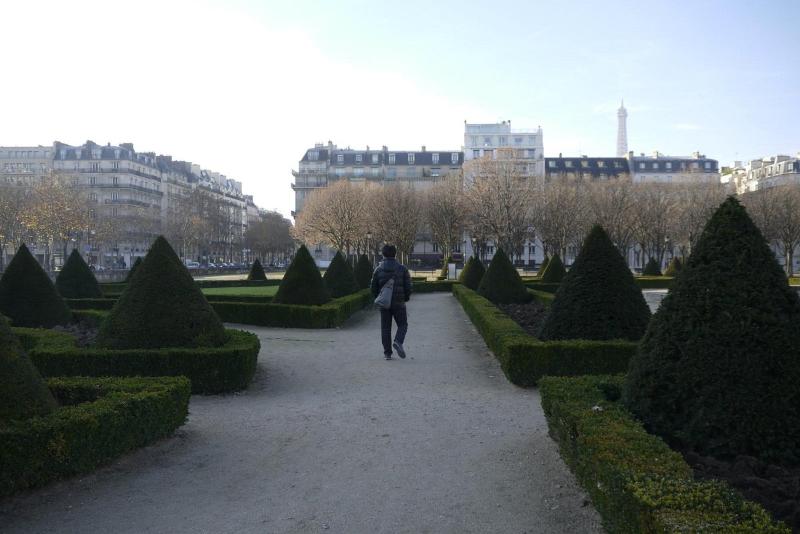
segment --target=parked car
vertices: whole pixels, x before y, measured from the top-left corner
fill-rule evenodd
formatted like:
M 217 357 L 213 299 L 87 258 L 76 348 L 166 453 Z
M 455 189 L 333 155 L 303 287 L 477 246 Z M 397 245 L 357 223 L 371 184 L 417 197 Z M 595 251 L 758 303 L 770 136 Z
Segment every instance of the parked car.
M 200 267 L 200 265 L 198 262 L 190 260 L 185 260 L 185 264 L 187 268 L 191 269 L 195 269 Z

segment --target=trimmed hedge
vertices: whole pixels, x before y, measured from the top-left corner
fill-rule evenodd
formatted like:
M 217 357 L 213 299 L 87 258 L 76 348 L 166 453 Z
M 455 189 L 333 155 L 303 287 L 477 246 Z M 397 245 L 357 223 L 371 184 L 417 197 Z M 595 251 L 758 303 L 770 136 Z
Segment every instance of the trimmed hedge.
M 51 414 L 5 425 L 0 425 L 0 496 L 34 488 L 64 477 L 88 472 L 134 449 L 171 435 L 187 419 L 190 390 L 189 381 L 181 376 L 155 378 L 55 378 L 48 381 L 49 389 L 62 405 Z
M 359 257 L 354 270 L 354 275 L 359 289 L 365 289 L 370 287 L 371 279 L 373 274 L 374 268 L 373 264 L 369 259 L 366 254 L 361 254 Z
M 314 260 L 305 245 L 301 245 L 285 274 L 274 298 L 274 302 L 284 304 L 309 306 L 325 304 L 330 300 L 330 296 L 326 288 L 319 270 Z
M 590 496 L 603 521 L 603 525 L 609 533 L 653 533 L 728 532 L 760 534 L 788 534 L 792 531 L 781 523 L 776 522 L 761 506 L 743 499 L 739 494 L 724 483 L 707 481 L 694 482 L 692 471 L 679 454 L 673 451 L 658 437 L 648 434 L 618 400 L 624 379 L 620 376 L 584 376 L 575 378 L 546 377 L 539 382 L 541 400 L 552 438 L 558 443 L 562 457 Z
M 14 328 L 24 347 L 28 350 L 30 358 L 43 376 L 185 376 L 191 380 L 192 393 L 215 394 L 245 389 L 253 377 L 260 348 L 260 342 L 255 334 L 237 330 L 226 329 L 227 342 L 219 347 L 143 349 L 116 350 L 91 347 L 81 348 L 75 346 L 74 338 L 68 334 L 40 329 Z
M 683 267 L 683 263 L 679 257 L 675 256 L 671 260 L 663 274 L 664 276 L 675 277 L 681 271 Z
M 636 284 L 642 289 L 671 289 L 674 278 L 666 276 L 639 276 L 634 278 Z
M 461 285 L 457 280 L 438 280 L 436 281 L 431 281 L 413 282 L 412 289 L 412 294 L 417 293 L 446 292 L 450 292 L 455 285 Z
M 502 249 L 498 248 L 478 286 L 477 292 L 484 297 L 495 303 L 507 304 L 514 303 L 524 303 L 529 301 L 529 296 L 518 272 Z
M 142 256 L 138 256 L 132 265 L 127 274 L 124 283 L 129 283 L 136 271 L 140 267 L 143 260 Z
M 566 269 L 559 255 L 555 254 L 548 262 L 546 268 L 542 269 L 540 267 L 539 275 L 543 283 L 560 283 L 566 274 Z
M 453 285 L 453 293 L 489 347 L 500 362 L 502 370 L 510 382 L 523 387 L 534 386 L 544 375 L 565 376 L 618 373 L 626 370 L 630 359 L 636 351 L 636 343 L 625 341 L 606 341 L 564 340 L 543 342 L 526 333 L 519 325 L 490 302 L 473 291 L 461 285 Z
M 525 285 L 527 288 L 548 293 L 555 294 L 560 287 L 560 283 L 547 283 L 539 282 L 533 281 L 535 282 L 526 282 Z
M 78 310 L 111 310 L 118 300 L 117 298 L 86 298 L 82 299 L 65 299 L 68 305 L 73 311 Z
M 323 277 L 323 281 L 326 288 L 332 298 L 340 298 L 354 293 L 359 290 L 351 265 L 338 250 L 329 265 Z
M 227 301 L 223 302 L 211 302 L 212 306 L 222 320 L 226 322 L 253 325 L 292 328 L 334 328 L 339 326 L 355 313 L 371 304 L 374 299 L 369 288 L 350 295 L 336 299 L 319 306 L 292 305 L 273 303 L 247 303 Z
M 662 275 L 659 262 L 655 258 L 651 257 L 648 261 L 643 270 L 641 275 L 648 276 L 660 276 Z
M 477 291 L 486 270 L 480 259 L 476 256 L 470 256 L 460 274 L 458 281 L 471 289 Z
M 280 285 L 281 279 L 254 280 L 248 280 L 243 279 L 239 280 L 195 280 L 195 284 L 202 289 L 238 287 L 253 287 L 276 286 Z
M 98 298 L 102 297 L 102 293 L 98 283 L 94 275 L 77 249 L 73 249 L 63 267 L 56 277 L 56 287 L 63 298 Z

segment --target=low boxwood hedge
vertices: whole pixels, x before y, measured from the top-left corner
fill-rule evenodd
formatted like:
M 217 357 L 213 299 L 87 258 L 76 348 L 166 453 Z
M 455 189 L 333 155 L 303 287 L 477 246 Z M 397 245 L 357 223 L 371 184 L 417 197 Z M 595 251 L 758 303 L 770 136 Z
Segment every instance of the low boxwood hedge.
M 281 279 L 254 280 L 246 280 L 242 279 L 240 280 L 196 280 L 195 283 L 201 288 L 217 288 L 240 287 L 253 287 L 276 286 L 280 285 Z
M 211 302 L 212 306 L 222 320 L 226 322 L 252 325 L 293 328 L 335 328 L 344 323 L 350 316 L 372 303 L 374 299 L 369 289 L 365 289 L 344 297 L 332 300 L 325 304 L 316 306 L 310 305 L 296 305 L 269 303 L 256 303 L 227 301 L 223 302 Z
M 562 457 L 590 496 L 595 507 L 601 515 L 604 527 L 609 533 L 673 533 L 696 532 L 776 533 L 789 534 L 789 528 L 773 519 L 761 506 L 745 500 L 725 483 L 694 480 L 691 469 L 677 452 L 673 451 L 658 437 L 648 434 L 618 400 L 623 382 L 622 376 L 583 376 L 575 378 L 548 377 L 541 380 L 539 385 L 543 407 L 553 439 L 558 443 Z
M 555 294 L 559 288 L 561 284 L 559 283 L 547 283 L 539 281 L 534 281 L 530 282 L 526 281 L 525 284 L 526 287 L 534 290 L 548 293 Z
M 117 303 L 118 298 L 93 298 L 71 299 L 65 299 L 69 307 L 73 310 L 109 310 Z
M 456 280 L 438 280 L 434 281 L 412 282 L 412 293 L 448 292 L 452 291 L 452 286 L 461 284 Z
M 69 376 L 185 376 L 191 380 L 192 393 L 205 394 L 216 394 L 240 390 L 247 387 L 255 372 L 260 343 L 256 335 L 243 331 L 227 329 L 228 341 L 219 347 L 146 349 L 130 349 L 120 350 L 96 348 L 78 348 L 72 335 L 43 329 L 13 328 L 41 374 L 46 377 Z
M 672 286 L 673 278 L 666 276 L 639 276 L 634 278 L 634 280 L 641 289 L 670 289 Z
M 500 362 L 503 371 L 510 382 L 523 387 L 534 386 L 544 375 L 559 376 L 572 376 L 590 374 L 604 374 L 624 372 L 636 349 L 636 343 L 625 341 L 560 340 L 543 342 L 526 333 L 519 325 L 490 302 L 473 291 L 461 285 L 453 285 L 453 293 L 489 347 Z
M 50 378 L 47 385 L 61 405 L 51 414 L 0 426 L 0 497 L 39 486 L 63 477 L 88 472 L 127 452 L 168 436 L 186 421 L 190 392 L 190 382 L 183 377 L 139 378 Z

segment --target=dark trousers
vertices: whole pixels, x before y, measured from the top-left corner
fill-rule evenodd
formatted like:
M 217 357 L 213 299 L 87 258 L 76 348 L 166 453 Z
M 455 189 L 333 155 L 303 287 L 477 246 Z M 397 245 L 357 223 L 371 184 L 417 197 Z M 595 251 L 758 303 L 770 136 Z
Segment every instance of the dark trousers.
M 406 306 L 404 305 L 394 305 L 389 309 L 381 309 L 381 332 L 384 354 L 388 355 L 392 354 L 392 341 L 391 337 L 392 321 L 393 318 L 397 325 L 395 340 L 398 344 L 403 344 L 408 328 Z

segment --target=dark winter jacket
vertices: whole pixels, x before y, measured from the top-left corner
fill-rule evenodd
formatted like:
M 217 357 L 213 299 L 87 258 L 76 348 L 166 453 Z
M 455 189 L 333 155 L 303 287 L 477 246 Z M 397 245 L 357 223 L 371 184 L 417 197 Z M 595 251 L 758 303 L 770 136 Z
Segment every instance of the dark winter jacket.
M 385 283 L 394 276 L 394 288 L 392 302 L 394 304 L 400 304 L 409 301 L 412 290 L 410 274 L 407 268 L 400 263 L 394 258 L 385 258 L 378 266 L 373 274 L 371 282 L 371 289 L 372 293 L 376 298 Z

